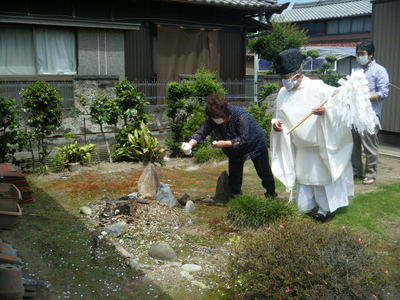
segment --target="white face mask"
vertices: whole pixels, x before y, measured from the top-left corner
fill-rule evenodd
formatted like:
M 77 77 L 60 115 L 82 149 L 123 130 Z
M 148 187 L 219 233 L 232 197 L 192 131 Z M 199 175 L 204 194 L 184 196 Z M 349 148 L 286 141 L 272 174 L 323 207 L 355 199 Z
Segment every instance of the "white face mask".
M 367 64 L 368 64 L 369 60 L 368 55 L 364 55 L 362 56 L 357 56 L 356 59 L 359 64 L 363 66 Z
M 212 118 L 212 119 L 215 123 L 219 125 L 223 123 L 224 121 L 224 119 L 220 118 Z
M 300 74 L 295 74 L 294 76 L 288 79 L 284 79 L 282 78 L 281 80 L 284 87 L 289 91 L 293 89 L 297 82 L 298 81 L 296 81 L 292 79 L 298 75 Z

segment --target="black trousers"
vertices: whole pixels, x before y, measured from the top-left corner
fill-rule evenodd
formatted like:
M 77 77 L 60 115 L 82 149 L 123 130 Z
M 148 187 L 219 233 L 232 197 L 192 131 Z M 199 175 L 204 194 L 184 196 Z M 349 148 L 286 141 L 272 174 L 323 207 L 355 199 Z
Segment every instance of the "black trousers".
M 252 159 L 254 165 L 258 175 L 262 181 L 262 186 L 266 189 L 266 193 L 270 195 L 275 195 L 275 184 L 274 177 L 271 170 L 269 163 L 268 152 L 266 148 L 265 151 L 260 155 Z M 231 191 L 232 195 L 241 194 L 241 189 L 243 178 L 243 170 L 245 161 L 235 161 L 229 160 L 229 184 Z

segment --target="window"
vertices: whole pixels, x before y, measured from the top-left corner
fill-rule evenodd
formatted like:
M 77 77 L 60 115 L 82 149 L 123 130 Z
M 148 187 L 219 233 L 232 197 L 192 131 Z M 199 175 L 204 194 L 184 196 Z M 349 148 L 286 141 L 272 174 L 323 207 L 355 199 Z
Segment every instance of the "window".
M 76 74 L 75 36 L 74 31 L 69 30 L 45 28 L 13 27 L 6 26 L 1 28 L 0 33 L 0 75 L 27 75 L 50 74 Z
M 340 20 L 339 23 L 339 33 L 343 34 L 344 33 L 350 33 L 351 31 L 351 21 L 350 19 L 346 19 L 344 20 Z
M 338 32 L 338 21 L 328 21 L 327 24 L 327 34 L 337 34 Z
M 327 24 L 327 28 L 326 33 L 329 34 L 344 34 L 349 33 L 370 32 L 371 30 L 371 18 L 372 17 L 369 16 L 365 17 L 349 18 L 345 19 L 328 21 Z
M 325 23 L 323 22 L 314 22 L 312 23 L 302 23 L 298 24 L 299 28 L 308 30 L 308 35 L 313 36 L 323 35 L 325 32 Z
M 353 32 L 361 32 L 365 29 L 363 27 L 364 25 L 364 20 L 361 18 L 357 18 L 352 21 L 351 30 Z

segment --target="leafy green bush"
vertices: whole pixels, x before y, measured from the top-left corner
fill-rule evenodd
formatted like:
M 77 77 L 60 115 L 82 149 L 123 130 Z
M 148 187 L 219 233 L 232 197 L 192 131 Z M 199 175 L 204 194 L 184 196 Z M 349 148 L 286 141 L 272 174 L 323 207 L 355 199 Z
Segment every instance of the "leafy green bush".
M 320 79 L 325 83 L 332 86 L 337 87 L 341 86 L 340 85 L 338 82 L 342 77 L 345 77 L 336 73 L 330 72 L 326 73 L 328 74 L 324 74 L 320 75 Z
M 250 107 L 246 108 L 250 113 L 257 123 L 263 128 L 264 134 L 266 138 L 267 143 L 269 142 L 270 138 L 269 139 L 270 134 L 271 126 L 272 115 L 266 113 L 268 106 L 267 104 L 262 104 L 260 105 L 254 105 Z
M 52 162 L 55 166 L 55 170 L 62 170 L 68 167 L 68 163 L 77 163 L 84 164 L 90 162 L 91 158 L 91 154 L 93 154 L 94 150 L 95 144 L 87 144 L 80 146 L 76 141 L 73 143 L 68 145 L 64 145 L 56 148 L 58 151 L 52 160 Z
M 201 67 L 196 73 L 194 77 L 186 80 L 181 83 L 174 82 L 170 82 L 167 87 L 168 107 L 167 115 L 169 118 L 169 124 L 171 131 L 171 139 L 168 139 L 166 143 L 171 153 L 171 156 L 178 156 L 182 155 L 180 148 L 181 143 L 191 136 L 195 130 L 197 130 L 206 117 L 204 113 L 204 105 L 203 100 L 208 96 L 212 94 L 217 94 L 222 95 L 226 93 L 221 83 L 215 80 L 215 74 Z
M 22 137 L 22 133 L 20 129 L 20 125 L 19 121 L 17 117 L 17 111 L 18 107 L 14 105 L 15 99 L 11 98 L 6 98 L 0 97 L 0 163 L 9 161 L 14 159 L 14 155 L 17 150 L 21 151 L 24 144 Z
M 299 48 L 307 43 L 308 37 L 306 31 L 298 28 L 295 24 L 286 23 L 282 23 L 272 22 L 272 30 L 266 34 L 260 37 L 254 38 L 249 40 L 249 48 L 251 51 L 260 55 L 262 59 L 273 61 L 280 52 L 286 49 L 291 48 Z M 271 68 L 275 69 L 274 64 Z
M 116 149 L 114 153 L 114 157 L 118 160 L 126 160 L 148 162 L 157 162 L 163 165 L 163 161 L 165 153 L 165 149 L 159 146 L 158 141 L 151 133 L 147 126 L 142 122 L 139 129 L 134 129 L 131 133 L 127 133 L 128 138 L 126 143 L 120 147 Z
M 27 115 L 27 125 L 28 123 L 30 133 L 24 136 L 30 137 L 34 140 L 29 141 L 29 150 L 31 151 L 33 168 L 35 169 L 32 142 L 36 142 L 39 161 L 40 164 L 44 164 L 45 160 L 50 153 L 48 146 L 47 137 L 52 134 L 61 126 L 62 118 L 62 113 L 61 108 L 63 100 L 59 95 L 60 91 L 44 81 L 36 81 L 27 88 L 21 90 L 21 95 L 24 101 L 23 104 L 23 108 Z
M 215 73 L 211 72 L 204 68 L 200 68 L 195 74 L 194 78 L 188 79 L 188 82 L 193 92 L 191 96 L 201 98 L 203 100 L 210 95 L 214 94 L 219 95 L 224 95 L 226 92 L 223 87 L 222 83 L 218 82 L 215 77 Z
M 387 284 L 383 271 L 379 267 L 379 261 L 366 246 L 364 241 L 344 230 L 334 229 L 307 219 L 291 219 L 262 231 L 255 232 L 242 237 L 234 247 L 229 262 L 227 278 L 223 278 L 224 292 L 229 299 L 361 299 L 378 299 Z
M 141 122 L 148 123 L 148 116 L 145 110 L 145 105 L 149 103 L 145 101 L 142 93 L 138 91 L 136 87 L 128 80 L 124 79 L 114 85 L 115 94 L 116 94 L 115 102 L 119 110 L 119 115 L 124 121 L 124 125 L 130 125 L 136 128 L 140 127 Z
M 268 96 L 277 91 L 280 89 L 280 85 L 278 83 L 274 82 L 269 82 L 271 83 L 266 83 L 261 86 L 259 90 L 258 96 L 258 100 L 261 102 L 265 100 Z
M 202 163 L 206 162 L 210 160 L 222 161 L 222 160 L 226 159 L 226 156 L 220 148 L 215 148 L 208 144 L 203 144 L 203 145 L 196 147 L 196 151 L 193 152 L 193 156 L 195 160 L 196 163 Z
M 91 95 L 85 96 L 81 96 L 79 99 L 80 104 L 82 105 L 88 115 L 89 114 L 91 117 L 91 121 L 99 126 L 103 137 L 104 142 L 106 146 L 110 162 L 112 162 L 112 157 L 110 147 L 104 131 L 104 125 L 114 125 L 114 126 L 118 123 L 118 119 L 120 110 L 115 99 L 108 96 L 109 95 L 94 93 L 89 94 Z
M 297 213 L 297 209 L 293 203 L 288 203 L 282 200 L 273 198 L 266 198 L 262 196 L 248 195 L 238 195 L 229 201 L 226 217 L 233 225 L 240 227 L 258 227 L 273 223 L 278 219 L 285 216 L 295 215 Z

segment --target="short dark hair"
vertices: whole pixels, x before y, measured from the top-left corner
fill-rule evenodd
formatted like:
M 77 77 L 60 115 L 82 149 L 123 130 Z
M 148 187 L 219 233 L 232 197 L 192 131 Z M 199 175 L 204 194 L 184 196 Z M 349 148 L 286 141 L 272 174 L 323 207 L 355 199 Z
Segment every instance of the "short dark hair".
M 222 118 L 226 120 L 229 117 L 230 113 L 229 105 L 227 99 L 222 96 L 218 95 L 211 95 L 207 97 L 206 101 L 206 105 L 205 112 L 208 117 L 213 118 Z
M 367 41 L 363 41 L 359 42 L 356 46 L 356 51 L 361 50 L 366 50 L 368 54 L 368 55 L 372 55 L 373 58 L 375 52 L 375 48 L 373 42 L 368 40 Z

